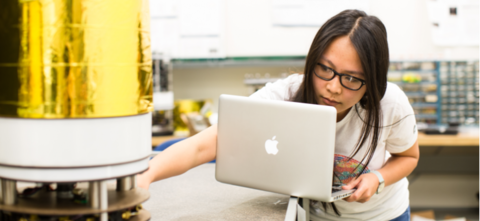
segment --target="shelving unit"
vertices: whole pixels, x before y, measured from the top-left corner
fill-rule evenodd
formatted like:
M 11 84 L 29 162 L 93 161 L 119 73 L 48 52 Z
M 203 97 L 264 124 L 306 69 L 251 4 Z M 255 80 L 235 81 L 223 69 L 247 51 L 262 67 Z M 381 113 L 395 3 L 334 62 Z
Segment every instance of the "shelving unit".
M 449 123 L 458 123 L 464 125 L 479 125 L 479 61 L 392 61 L 389 69 L 388 80 L 400 86 L 407 95 L 416 115 L 417 122 L 423 122 L 429 124 L 438 124 L 445 125 Z
M 438 100 L 439 100 L 437 75 L 438 77 L 437 62 L 417 62 L 395 61 L 391 61 L 388 76 L 388 81 L 395 83 L 403 90 L 408 97 L 411 104 L 414 110 L 417 122 L 423 122 L 429 124 L 438 124 L 440 117 L 438 114 Z
M 440 123 L 445 124 L 449 122 L 458 122 L 461 124 L 479 124 L 479 61 L 444 61 L 439 63 L 439 81 L 441 98 L 441 102 L 439 112 L 441 119 Z
M 471 125 L 478 126 L 479 122 L 479 61 L 450 61 L 430 60 L 426 61 L 416 60 L 400 60 L 396 61 L 391 61 L 388 76 L 388 81 L 397 84 L 407 95 L 415 113 L 417 122 L 421 122 L 426 124 L 445 125 L 449 123 L 456 122 L 462 125 Z M 232 68 L 255 67 L 295 67 L 301 72 L 305 63 L 305 57 L 299 56 L 280 57 L 231 57 L 219 59 L 173 59 L 171 63 L 173 69 L 204 68 Z M 250 86 L 254 87 L 254 91 L 262 87 L 268 82 L 272 82 L 282 78 L 286 77 L 287 73 L 255 73 L 245 73 L 244 84 Z

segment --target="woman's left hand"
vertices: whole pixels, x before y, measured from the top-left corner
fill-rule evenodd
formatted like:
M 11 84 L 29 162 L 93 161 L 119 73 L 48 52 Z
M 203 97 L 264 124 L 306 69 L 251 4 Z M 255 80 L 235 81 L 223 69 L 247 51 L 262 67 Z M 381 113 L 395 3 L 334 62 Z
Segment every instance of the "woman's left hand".
M 356 190 L 353 194 L 346 198 L 344 200 L 348 202 L 357 202 L 364 203 L 370 200 L 370 199 L 376 192 L 379 185 L 379 181 L 377 176 L 375 174 L 371 173 L 365 173 L 367 174 L 363 174 L 358 178 L 352 181 L 346 185 L 342 187 L 345 190 L 356 188 Z

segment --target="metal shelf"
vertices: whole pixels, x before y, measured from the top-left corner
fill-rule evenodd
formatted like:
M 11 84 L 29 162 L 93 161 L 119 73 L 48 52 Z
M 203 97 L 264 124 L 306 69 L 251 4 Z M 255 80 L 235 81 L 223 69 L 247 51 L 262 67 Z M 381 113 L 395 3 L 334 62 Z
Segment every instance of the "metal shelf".
M 440 105 L 437 103 L 413 103 L 411 104 L 413 108 L 436 108 Z
M 428 93 L 424 92 L 405 92 L 405 94 L 409 97 L 424 97 L 430 95 L 437 95 L 437 93 L 433 92 Z
M 400 82 L 392 82 L 390 83 L 394 83 L 400 86 L 409 85 L 437 85 L 437 82 L 435 81 L 423 81 L 421 82 L 414 83 Z
M 437 114 L 417 114 L 414 116 L 418 119 L 436 119 L 434 120 L 438 119 L 438 118 Z
M 244 79 L 244 84 L 249 85 L 265 85 L 265 84 L 270 82 L 274 82 L 283 78 L 252 78 L 250 79 Z
M 171 61 L 173 68 L 211 68 L 234 67 L 297 67 L 303 67 L 305 64 L 305 57 L 298 57 L 235 57 L 220 59 L 175 59 Z
M 437 74 L 437 70 L 422 70 L 414 69 L 408 70 L 410 69 L 406 69 L 404 70 L 390 70 L 387 72 L 391 73 L 389 72 L 394 72 L 407 73 L 405 72 L 420 74 L 420 75 L 431 74 L 435 74 L 435 75 Z

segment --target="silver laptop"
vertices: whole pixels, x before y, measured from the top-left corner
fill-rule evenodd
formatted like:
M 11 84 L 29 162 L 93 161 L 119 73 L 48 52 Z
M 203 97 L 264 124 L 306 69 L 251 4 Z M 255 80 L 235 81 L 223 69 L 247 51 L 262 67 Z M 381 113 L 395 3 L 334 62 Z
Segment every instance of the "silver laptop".
M 341 199 L 350 195 L 354 190 L 336 190 L 332 189 L 336 124 L 336 111 L 334 107 L 301 103 L 258 99 L 229 95 L 221 95 L 219 101 L 218 135 L 217 142 L 216 179 L 220 182 L 320 201 L 329 202 Z

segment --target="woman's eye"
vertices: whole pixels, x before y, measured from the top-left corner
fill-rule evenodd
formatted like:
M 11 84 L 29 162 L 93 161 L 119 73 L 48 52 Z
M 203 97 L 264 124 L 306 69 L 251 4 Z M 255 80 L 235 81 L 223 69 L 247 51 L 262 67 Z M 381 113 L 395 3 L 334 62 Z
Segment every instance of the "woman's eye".
M 350 76 L 348 76 L 346 77 L 349 82 L 355 83 L 360 82 L 359 80 L 354 78 Z

